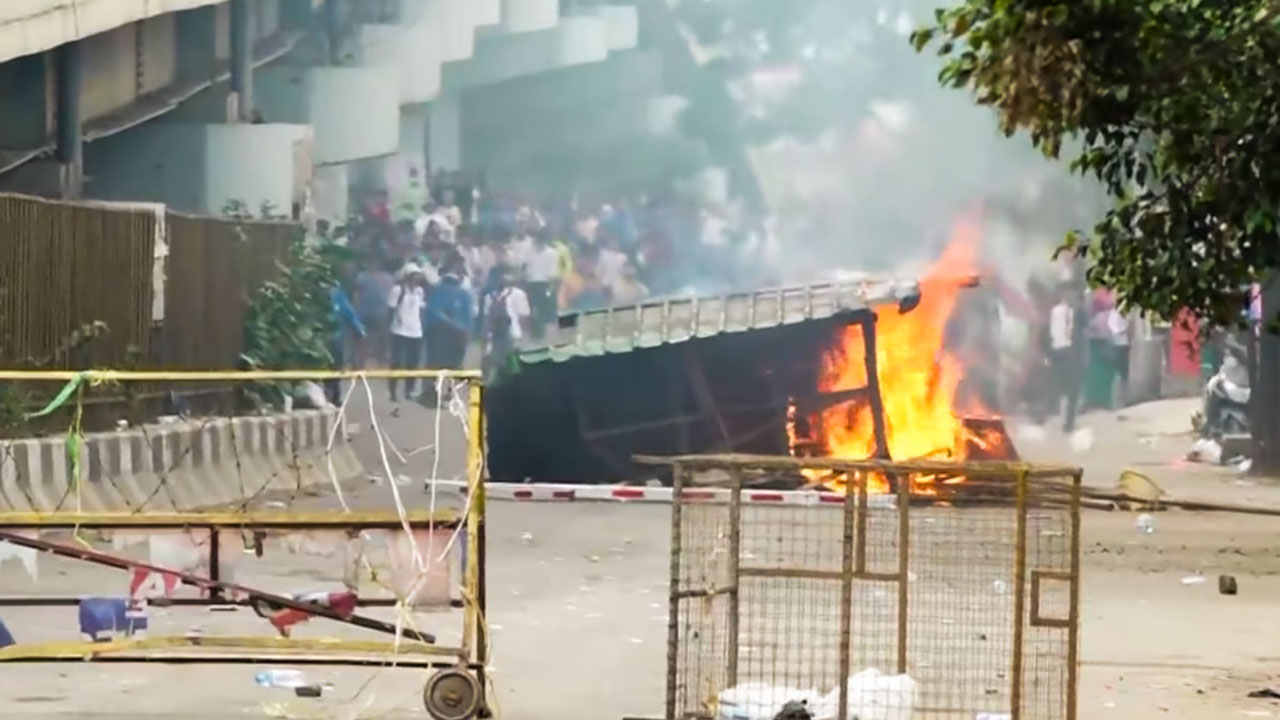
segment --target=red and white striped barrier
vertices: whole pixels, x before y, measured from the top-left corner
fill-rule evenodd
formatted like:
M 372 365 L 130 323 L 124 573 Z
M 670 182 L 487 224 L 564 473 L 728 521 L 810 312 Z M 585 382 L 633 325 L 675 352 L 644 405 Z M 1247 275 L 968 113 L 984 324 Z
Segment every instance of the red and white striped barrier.
M 495 483 L 490 481 L 486 486 L 486 498 L 492 500 L 535 502 L 611 502 L 672 503 L 674 489 L 667 487 L 594 485 Z M 743 489 L 740 500 L 745 504 L 770 505 L 837 506 L 845 503 L 845 496 L 838 493 L 819 491 L 796 491 Z M 730 490 L 723 488 L 689 488 L 682 491 L 682 498 L 687 502 L 729 502 Z M 869 495 L 867 507 L 896 507 L 896 498 L 892 495 Z M 458 490 L 465 494 L 465 486 L 460 484 Z

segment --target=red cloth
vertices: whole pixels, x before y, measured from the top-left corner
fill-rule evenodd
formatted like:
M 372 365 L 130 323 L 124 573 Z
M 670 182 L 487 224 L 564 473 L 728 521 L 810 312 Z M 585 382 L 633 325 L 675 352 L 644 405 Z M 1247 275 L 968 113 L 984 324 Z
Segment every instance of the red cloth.
M 1175 318 L 1170 331 L 1169 369 L 1172 374 L 1187 377 L 1198 377 L 1200 373 L 1201 357 L 1199 320 L 1189 312 L 1184 310 Z

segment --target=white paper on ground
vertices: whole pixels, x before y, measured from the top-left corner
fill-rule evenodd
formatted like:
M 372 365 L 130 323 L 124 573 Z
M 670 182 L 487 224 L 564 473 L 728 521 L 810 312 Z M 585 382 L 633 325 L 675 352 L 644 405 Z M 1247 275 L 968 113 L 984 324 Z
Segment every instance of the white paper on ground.
M 827 694 L 815 715 L 816 720 L 911 720 L 916 702 L 917 683 L 908 675 L 886 675 L 874 668 L 868 668 L 848 678 L 848 718 L 838 718 L 838 688 Z
M 816 691 L 770 685 L 765 683 L 744 683 L 719 693 L 718 701 L 718 715 L 721 720 L 773 720 L 785 705 L 790 702 L 802 702 L 812 709 L 816 709 L 823 700 Z
M 38 573 L 37 558 L 39 551 L 34 549 L 20 546 L 4 541 L 0 541 L 0 577 L 4 577 L 7 571 L 5 566 L 7 560 L 17 560 L 23 567 L 27 574 L 33 582 L 38 582 Z M 34 539 L 38 538 L 38 531 L 13 531 L 13 534 Z

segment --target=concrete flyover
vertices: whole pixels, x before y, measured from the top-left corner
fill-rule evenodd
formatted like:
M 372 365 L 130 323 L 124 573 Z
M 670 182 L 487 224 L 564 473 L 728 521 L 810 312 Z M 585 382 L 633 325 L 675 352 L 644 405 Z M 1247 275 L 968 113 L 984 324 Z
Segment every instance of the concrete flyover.
M 220 4 L 227 0 L 7 0 L 0 4 L 0 63 L 21 56 L 41 52 L 129 24 L 150 18 L 200 7 Z

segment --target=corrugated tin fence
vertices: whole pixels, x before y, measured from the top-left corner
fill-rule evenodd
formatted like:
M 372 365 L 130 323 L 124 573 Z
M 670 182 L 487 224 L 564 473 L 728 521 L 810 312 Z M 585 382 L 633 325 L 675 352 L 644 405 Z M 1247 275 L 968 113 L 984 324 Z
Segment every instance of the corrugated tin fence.
M 248 298 L 263 281 L 273 276 L 296 226 L 288 223 L 226 220 L 178 215 L 153 204 L 64 203 L 23 196 L 0 195 L 0 366 L 11 368 L 84 368 L 226 369 L 234 367 L 241 352 L 243 320 Z M 93 339 L 82 339 L 88 329 Z
M 74 366 L 117 367 L 126 363 L 131 355 L 146 354 L 149 344 L 155 239 L 163 216 L 145 209 L 115 210 L 99 206 L 66 204 L 19 196 L 0 196 L 0 363 L 8 367 L 68 368 Z M 73 332 L 93 322 L 105 323 L 106 333 L 73 348 Z

